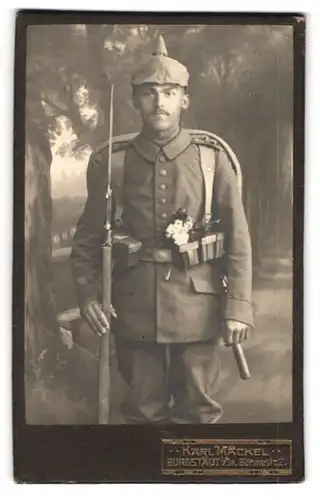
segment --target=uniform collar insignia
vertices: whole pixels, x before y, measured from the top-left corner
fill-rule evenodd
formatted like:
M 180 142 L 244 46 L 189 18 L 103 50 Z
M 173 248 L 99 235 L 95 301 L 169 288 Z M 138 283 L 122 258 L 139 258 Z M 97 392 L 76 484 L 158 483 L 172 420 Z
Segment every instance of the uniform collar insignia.
M 190 135 L 187 130 L 183 129 L 182 129 L 178 135 L 168 143 L 162 147 L 163 151 L 170 161 L 176 157 L 182 153 L 190 144 L 192 140 Z
M 156 158 L 160 151 L 162 151 L 170 161 L 180 155 L 191 143 L 192 139 L 188 131 L 184 129 L 182 129 L 179 134 L 168 143 L 162 146 L 156 144 L 145 138 L 141 132 L 133 141 L 133 145 L 138 153 L 150 162 L 154 162 Z

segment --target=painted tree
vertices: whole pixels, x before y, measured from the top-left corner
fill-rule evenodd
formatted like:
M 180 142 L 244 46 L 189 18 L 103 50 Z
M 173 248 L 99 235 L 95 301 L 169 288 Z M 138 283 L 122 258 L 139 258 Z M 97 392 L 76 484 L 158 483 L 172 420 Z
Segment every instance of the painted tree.
M 68 127 L 72 130 L 74 139 L 68 144 L 64 144 L 59 153 L 62 155 L 71 150 L 75 154 L 81 154 L 84 146 L 93 146 L 105 138 L 105 119 L 108 109 L 108 94 L 113 73 L 104 69 L 114 67 L 114 59 L 123 45 L 120 40 L 126 36 L 131 36 L 129 31 L 108 26 L 52 26 L 34 26 L 28 28 L 26 76 L 26 144 L 25 148 L 26 176 L 25 239 L 26 284 L 25 335 L 27 398 L 27 406 L 33 405 L 31 393 L 34 389 L 34 382 L 41 386 L 44 381 L 57 380 L 57 370 L 61 370 L 59 346 L 57 342 L 57 335 L 61 331 L 57 322 L 56 311 L 52 290 L 51 245 L 52 200 L 51 195 L 50 167 L 52 158 L 51 148 L 64 127 Z M 69 373 L 69 379 L 75 379 L 76 373 Z M 114 127 L 116 132 L 118 127 L 116 114 Z M 69 371 L 66 365 L 64 372 Z M 117 99 L 122 99 L 118 93 Z M 110 35 L 117 36 L 110 39 Z

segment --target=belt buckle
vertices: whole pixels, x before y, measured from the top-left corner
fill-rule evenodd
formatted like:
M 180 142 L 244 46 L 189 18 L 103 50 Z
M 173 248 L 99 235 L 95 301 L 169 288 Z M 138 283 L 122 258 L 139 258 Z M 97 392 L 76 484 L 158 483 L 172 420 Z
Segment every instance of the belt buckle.
M 167 262 L 169 259 L 169 250 L 167 249 L 154 249 L 154 258 L 156 261 L 163 262 Z

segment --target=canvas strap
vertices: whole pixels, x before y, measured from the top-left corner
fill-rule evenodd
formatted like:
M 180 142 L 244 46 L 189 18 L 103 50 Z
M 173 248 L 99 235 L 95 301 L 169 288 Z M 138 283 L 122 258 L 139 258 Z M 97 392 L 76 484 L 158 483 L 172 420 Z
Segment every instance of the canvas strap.
M 115 169 L 112 173 L 112 192 L 115 205 L 115 210 L 114 217 L 116 221 L 120 221 L 122 219 L 123 205 L 123 200 L 124 178 L 124 170 L 126 161 L 126 155 L 124 155 L 123 162 L 119 168 Z
M 212 214 L 212 208 L 213 186 L 216 163 L 216 157 L 215 150 L 209 147 L 200 145 L 199 147 L 200 153 L 200 164 L 203 176 L 205 188 L 205 208 L 203 221 L 207 223 L 211 220 Z

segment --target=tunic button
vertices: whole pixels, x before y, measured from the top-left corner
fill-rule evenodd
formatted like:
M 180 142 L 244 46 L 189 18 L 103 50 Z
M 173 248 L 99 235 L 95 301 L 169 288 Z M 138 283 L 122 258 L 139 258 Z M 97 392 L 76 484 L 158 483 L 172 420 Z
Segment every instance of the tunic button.
M 160 216 L 161 219 L 166 219 L 168 217 L 167 213 L 161 213 Z
M 160 202 L 162 205 L 166 204 L 167 200 L 166 198 L 162 198 L 161 197 Z
M 160 155 L 158 159 L 160 161 L 158 162 L 164 163 L 166 160 L 164 156 L 162 155 Z
M 161 191 L 165 191 L 167 188 L 168 187 L 164 184 L 160 184 L 159 187 L 159 188 Z
M 159 173 L 161 174 L 159 175 L 163 177 L 167 176 L 167 170 L 163 169 L 161 169 Z

